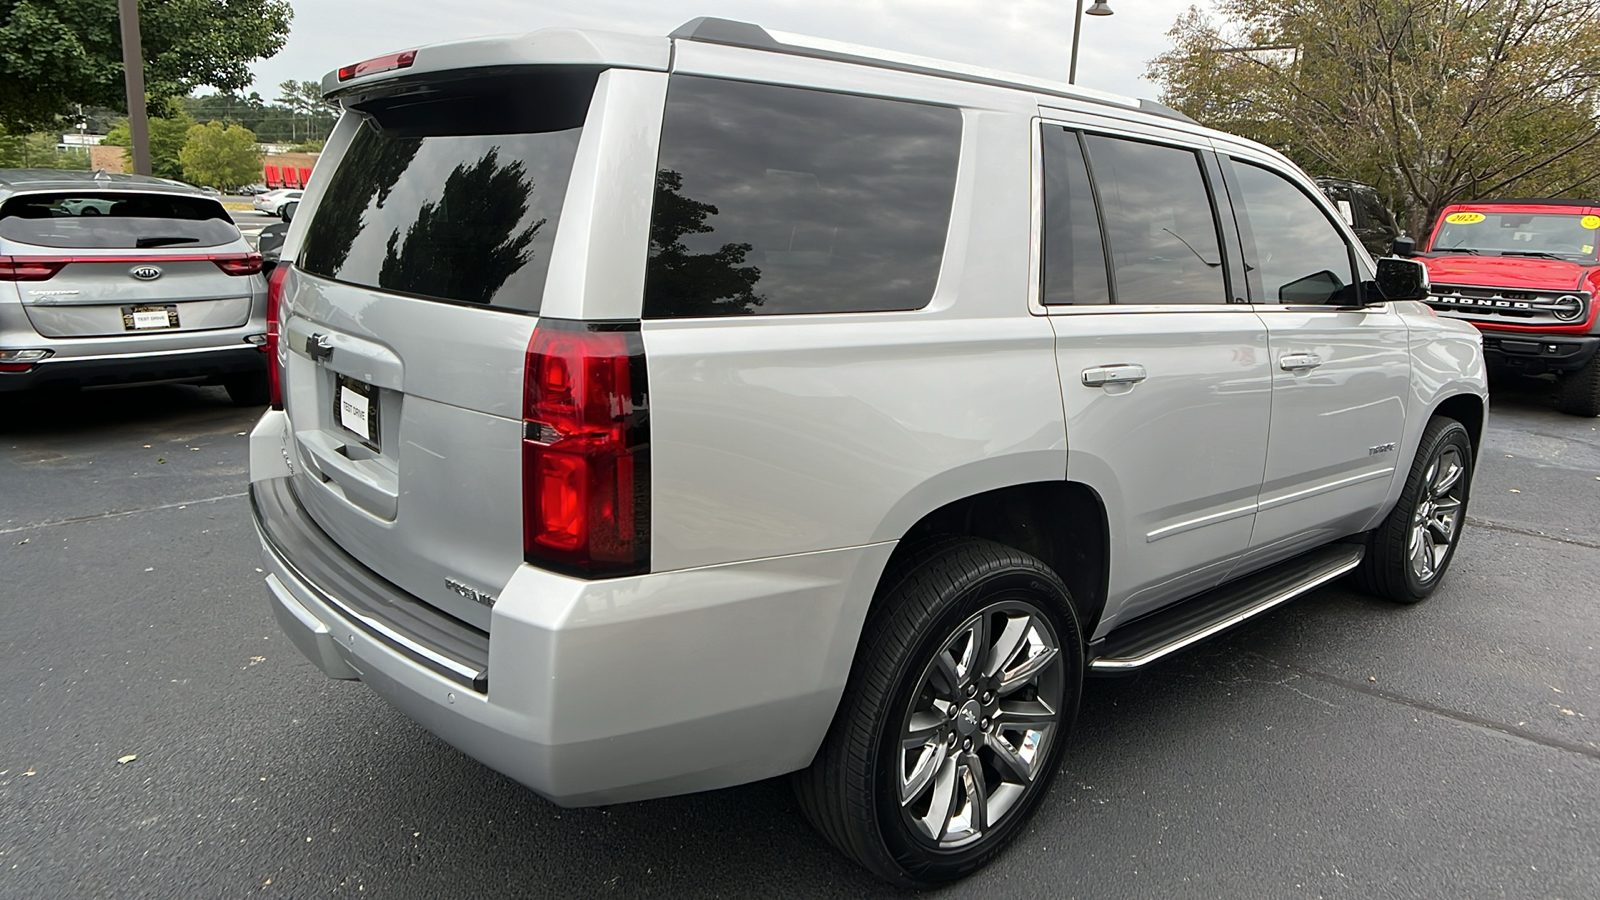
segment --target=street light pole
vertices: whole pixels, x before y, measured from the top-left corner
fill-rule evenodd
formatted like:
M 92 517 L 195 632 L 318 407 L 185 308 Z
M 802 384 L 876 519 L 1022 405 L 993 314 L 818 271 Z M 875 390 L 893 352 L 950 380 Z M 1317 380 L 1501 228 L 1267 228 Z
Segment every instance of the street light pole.
M 1079 43 L 1082 20 L 1084 15 L 1103 16 L 1111 16 L 1114 12 L 1104 0 L 1096 0 L 1089 10 L 1085 11 L 1083 7 L 1083 0 L 1077 0 L 1074 22 L 1068 84 L 1075 84 L 1076 72 L 1079 53 Z
M 140 29 L 138 15 L 137 0 L 118 0 L 119 9 L 126 92 L 129 114 L 129 123 L 134 173 L 144 175 L 151 175 L 151 164 Z

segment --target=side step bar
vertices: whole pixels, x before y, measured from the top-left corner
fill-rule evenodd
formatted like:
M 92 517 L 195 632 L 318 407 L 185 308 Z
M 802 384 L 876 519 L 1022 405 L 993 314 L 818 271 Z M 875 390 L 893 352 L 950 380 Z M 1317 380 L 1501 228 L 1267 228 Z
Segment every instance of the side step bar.
M 1323 547 L 1131 622 L 1112 631 L 1098 646 L 1089 668 L 1091 674 L 1128 673 L 1261 614 L 1322 585 L 1357 567 L 1366 551 L 1363 545 L 1341 543 Z

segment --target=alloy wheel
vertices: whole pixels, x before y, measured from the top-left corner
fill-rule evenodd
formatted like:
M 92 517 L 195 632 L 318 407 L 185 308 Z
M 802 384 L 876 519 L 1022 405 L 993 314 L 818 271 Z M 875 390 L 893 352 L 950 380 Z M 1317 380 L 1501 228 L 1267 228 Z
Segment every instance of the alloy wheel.
M 1064 689 L 1063 654 L 1051 621 L 1034 605 L 1017 599 L 993 603 L 961 624 L 941 645 L 926 667 L 902 721 L 897 771 L 900 808 L 914 835 L 944 851 L 972 844 L 1002 825 L 1037 777 L 1059 730 Z
M 1423 485 L 1413 517 L 1408 553 L 1413 573 L 1420 583 L 1426 584 L 1437 576 L 1453 546 L 1460 528 L 1460 514 L 1464 506 L 1465 464 L 1458 448 L 1446 445 L 1431 462 L 1423 478 Z

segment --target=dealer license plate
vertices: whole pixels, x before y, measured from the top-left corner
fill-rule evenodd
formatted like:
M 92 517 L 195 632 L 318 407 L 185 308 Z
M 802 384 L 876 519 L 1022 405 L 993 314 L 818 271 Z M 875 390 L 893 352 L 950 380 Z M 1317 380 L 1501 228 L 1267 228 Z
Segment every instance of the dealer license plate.
M 380 449 L 379 392 L 373 386 L 340 374 L 336 379 L 336 418 L 339 426 L 355 435 L 365 445 L 376 451 Z
M 179 328 L 179 317 L 176 305 L 135 305 L 121 308 L 125 331 L 140 331 L 174 329 Z

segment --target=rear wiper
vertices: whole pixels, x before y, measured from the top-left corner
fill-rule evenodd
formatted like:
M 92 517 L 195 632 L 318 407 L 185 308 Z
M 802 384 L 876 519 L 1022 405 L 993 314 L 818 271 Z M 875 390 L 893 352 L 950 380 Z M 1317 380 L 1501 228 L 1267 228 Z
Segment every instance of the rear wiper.
M 1453 247 L 1449 248 L 1434 248 L 1434 252 L 1451 252 L 1464 253 L 1472 255 L 1481 255 L 1480 251 L 1476 249 L 1464 247 Z
M 1504 256 L 1512 256 L 1531 257 L 1558 260 L 1565 260 L 1565 257 L 1557 254 L 1543 251 L 1521 251 L 1508 250 L 1500 252 Z
M 171 245 L 197 242 L 199 238 L 178 236 L 156 236 L 136 238 L 136 248 L 151 248 Z

